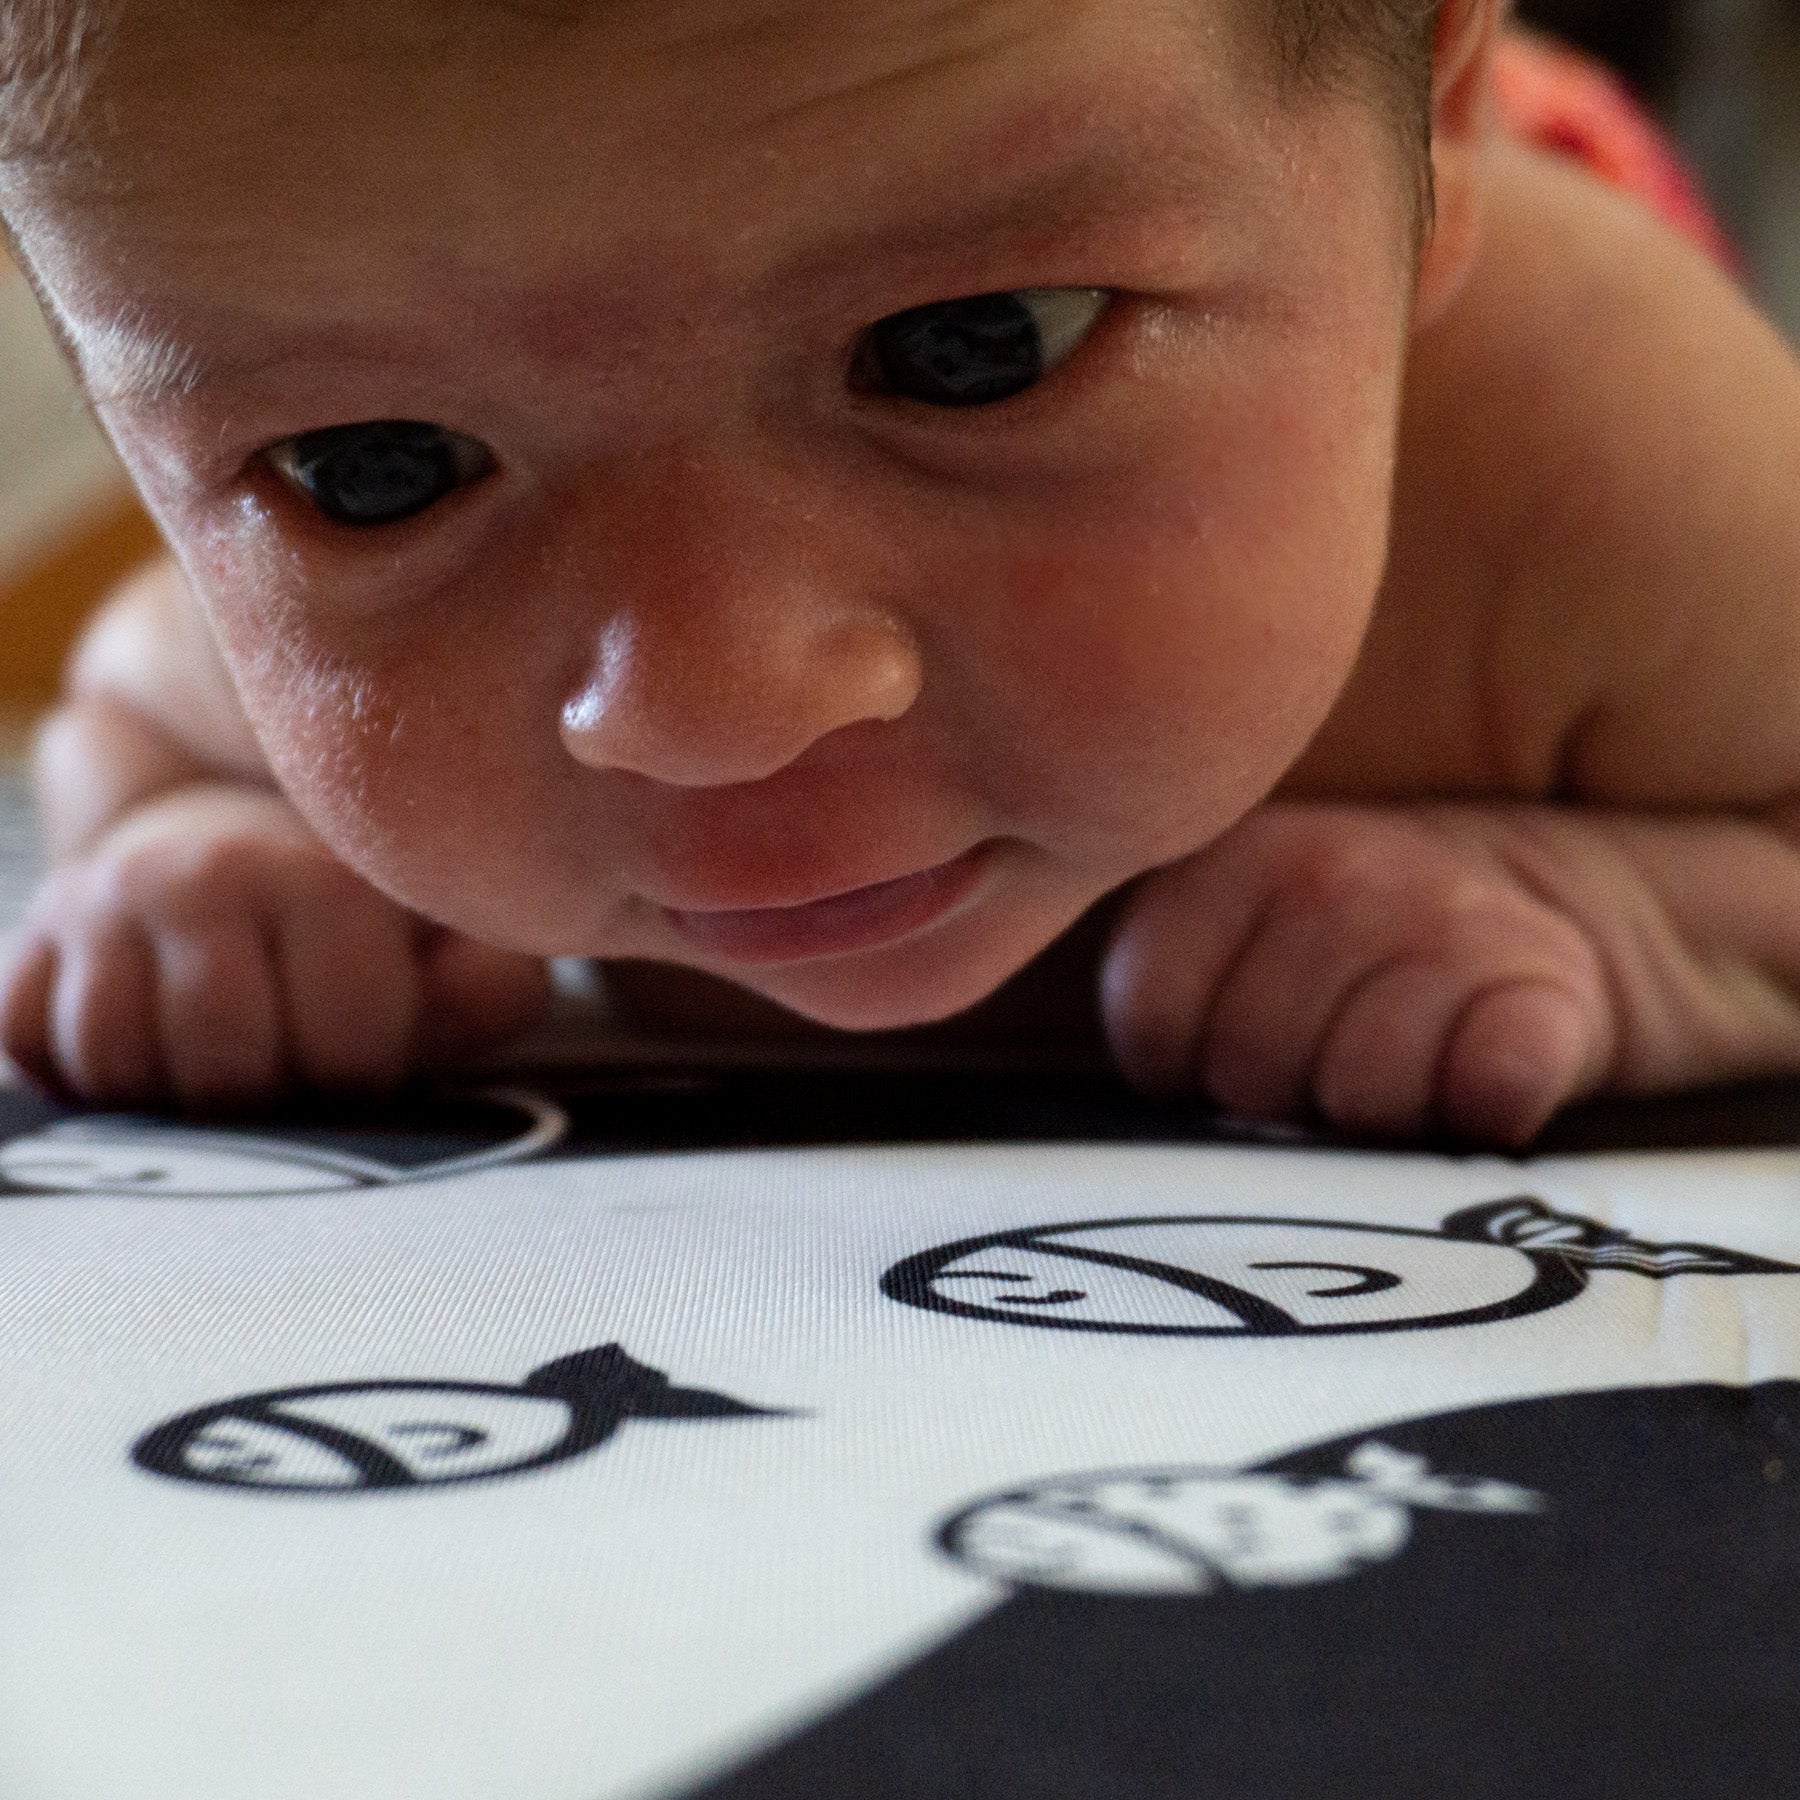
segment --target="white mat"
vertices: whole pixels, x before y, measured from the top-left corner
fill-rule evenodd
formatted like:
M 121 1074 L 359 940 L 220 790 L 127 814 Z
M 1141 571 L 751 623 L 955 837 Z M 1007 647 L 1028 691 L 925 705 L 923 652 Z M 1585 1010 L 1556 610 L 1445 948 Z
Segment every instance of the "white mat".
M 678 1795 L 936 1800 L 1345 1800 L 1349 1794 L 1794 1795 L 1800 1516 L 1796 1512 L 1800 1266 L 1800 1151 L 1504 1162 L 1178 1145 L 878 1149 L 614 1158 L 554 1148 L 555 1110 L 495 1102 L 509 1123 L 410 1139 L 296 1133 L 255 1142 L 128 1124 L 54 1124 L 14 1101 L 0 1218 L 0 1795 L 19 1800 L 638 1800 Z

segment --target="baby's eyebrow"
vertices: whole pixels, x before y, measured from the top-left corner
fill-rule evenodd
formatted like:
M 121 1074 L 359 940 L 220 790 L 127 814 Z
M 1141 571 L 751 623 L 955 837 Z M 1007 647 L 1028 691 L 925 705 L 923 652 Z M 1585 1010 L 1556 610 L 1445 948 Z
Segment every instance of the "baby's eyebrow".
M 1203 245 L 1205 223 L 1228 176 L 1229 155 L 1212 153 L 1203 124 L 1189 127 L 1191 156 L 1149 155 L 1143 120 L 1113 120 L 1105 128 L 1045 133 L 1035 155 L 1006 171 L 1004 154 L 993 157 L 996 174 L 983 182 L 979 157 L 962 192 L 927 192 L 921 205 L 900 200 L 873 219 L 826 227 L 806 243 L 780 247 L 755 283 L 783 309 L 810 310 L 821 293 L 842 292 L 856 304 L 885 284 L 947 284 L 1016 262 L 1019 275 L 1062 261 L 1071 277 L 1098 281 L 1115 246 L 1127 240 Z M 138 310 L 100 324 L 63 325 L 62 334 L 94 405 L 149 408 L 264 377 L 285 365 L 376 363 L 420 354 L 417 329 L 384 328 L 375 319 L 345 320 L 287 329 L 249 317 L 222 321 L 217 336 L 238 342 L 242 351 L 198 349 L 210 332 L 188 341 Z M 508 275 L 489 286 L 463 272 L 436 285 L 473 295 L 516 337 L 525 356 L 549 367 L 590 357 L 596 341 L 631 342 L 647 311 L 634 281 L 644 265 L 635 246 L 620 246 L 617 280 L 592 267 L 523 284 Z M 1179 212 L 1183 230 L 1166 229 Z
M 1028 115 L 997 131 L 991 143 L 972 142 L 953 192 L 933 191 L 925 208 L 897 210 L 896 217 L 830 234 L 783 265 L 781 280 L 807 283 L 837 265 L 852 270 L 978 251 L 995 245 L 1068 243 L 1072 247 L 1185 213 L 1197 225 L 1216 210 L 1225 191 L 1241 174 L 1231 147 L 1206 118 L 1182 114 L 1179 139 L 1172 140 L 1160 106 L 1108 109 L 1095 102 L 1077 122 Z M 1029 157 L 1016 154 L 1020 143 L 1032 145 Z M 1182 154 L 1171 154 L 1171 141 L 1180 142 Z
M 69 363 L 80 373 L 83 395 L 91 405 L 119 402 L 153 402 L 187 394 L 213 376 L 198 351 L 171 331 L 154 323 L 141 308 L 128 308 L 103 321 L 71 321 L 52 290 L 41 281 L 28 258 L 17 262 L 33 292 L 46 322 Z
M 186 395 L 200 385 L 207 374 L 197 350 L 178 341 L 171 333 L 155 328 L 136 315 L 130 315 L 76 332 L 64 328 L 91 400 L 98 402 L 152 402 Z
M 315 363 L 379 362 L 408 348 L 397 336 L 348 326 L 304 331 L 257 355 L 209 355 L 167 328 L 150 326 L 135 316 L 94 326 L 70 326 L 53 316 L 51 322 L 80 375 L 85 396 L 92 405 L 149 408 L 190 397 L 206 389 L 240 385 L 285 366 L 300 367 Z

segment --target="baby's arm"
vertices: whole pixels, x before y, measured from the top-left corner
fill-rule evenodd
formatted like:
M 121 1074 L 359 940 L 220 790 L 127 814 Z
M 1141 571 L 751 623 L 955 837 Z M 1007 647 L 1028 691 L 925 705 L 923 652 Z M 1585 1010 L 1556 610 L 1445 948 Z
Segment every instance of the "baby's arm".
M 1294 1118 L 1316 1111 L 1346 1129 L 1409 1137 L 1436 1128 L 1490 1143 L 1523 1144 L 1568 1100 L 1597 1091 L 1648 1093 L 1800 1066 L 1800 837 L 1782 821 L 1595 813 L 1541 805 L 1358 806 L 1274 801 L 1202 854 L 1146 882 L 1135 896 L 1108 961 L 1104 1003 L 1126 1066 L 1154 1085 L 1194 1080 L 1244 1116 Z
M 1106 979 L 1113 1039 L 1134 1071 L 1163 1082 L 1195 1079 L 1237 1110 L 1293 1116 L 1314 1109 L 1349 1127 L 1409 1134 L 1436 1125 L 1488 1140 L 1524 1142 L 1562 1102 L 1593 1091 L 1647 1092 L 1800 1066 L 1800 369 L 1775 334 L 1709 265 L 1632 205 L 1560 166 L 1512 149 L 1497 152 L 1491 237 L 1468 294 L 1420 352 L 1403 445 L 1394 566 L 1362 668 L 1285 793 L 1207 851 L 1141 885 L 1122 926 Z
M 47 1085 L 102 1104 L 177 1103 L 198 1108 L 252 1104 L 296 1083 L 348 1090 L 389 1087 L 422 1062 L 463 1054 L 527 1025 L 548 996 L 543 966 L 425 924 L 339 865 L 274 787 L 197 606 L 174 564 L 150 567 L 103 608 L 71 663 L 64 700 L 40 734 L 35 771 L 52 871 L 30 911 L 12 965 L 0 982 L 0 1046 L 21 1069 Z

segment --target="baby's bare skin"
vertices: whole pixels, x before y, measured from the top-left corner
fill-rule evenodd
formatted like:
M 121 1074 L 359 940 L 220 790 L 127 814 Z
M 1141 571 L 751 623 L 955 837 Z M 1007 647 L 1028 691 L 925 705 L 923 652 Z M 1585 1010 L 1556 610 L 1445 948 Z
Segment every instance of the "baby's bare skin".
M 1415 352 L 1402 445 L 1394 556 L 1362 661 L 1333 714 L 1275 797 L 1211 850 L 1144 883 L 1107 971 L 1109 1011 L 1128 1061 L 1150 1079 L 1187 1071 L 1243 1111 L 1293 1117 L 1314 1108 L 1343 1125 L 1409 1134 L 1442 1122 L 1495 1142 L 1522 1143 L 1564 1100 L 1598 1091 L 1646 1093 L 1794 1066 L 1800 1043 L 1795 787 L 1800 574 L 1793 477 L 1800 471 L 1800 394 L 1791 352 L 1712 268 L 1632 205 L 1556 162 L 1507 146 L 1494 152 L 1484 252 L 1467 292 Z
M 1565 1100 L 1800 1066 L 1800 855 L 1790 830 L 1800 693 L 1800 376 L 1788 351 L 1723 278 L 1630 203 L 1481 129 L 1483 49 L 1495 10 L 1472 0 L 1448 9 L 1436 95 L 1440 228 L 1426 251 L 1409 347 L 1403 191 L 1364 104 L 1320 100 L 1283 119 L 1231 58 L 1173 83 L 1172 116 L 1205 113 L 1225 185 L 1174 159 L 1160 228 L 923 263 L 898 302 L 1068 280 L 1156 294 L 1071 369 L 1043 424 L 955 442 L 883 413 L 815 466 L 786 418 L 711 409 L 747 300 L 724 312 L 669 236 L 649 261 L 692 314 L 685 387 L 664 385 L 656 310 L 630 363 L 560 317 L 602 397 L 565 418 L 620 439 L 552 509 L 527 485 L 504 538 L 475 504 L 405 554 L 438 570 L 428 593 L 397 559 L 387 595 L 261 488 L 226 505 L 175 479 L 207 415 L 171 425 L 106 398 L 95 272 L 46 224 L 38 267 L 118 437 L 202 592 L 168 569 L 121 598 L 87 644 L 42 747 L 41 784 L 58 865 L 0 1012 L 7 1051 L 34 1075 L 102 1101 L 242 1102 L 291 1082 L 374 1085 L 517 1028 L 543 1000 L 545 953 L 686 962 L 827 1024 L 864 1030 L 946 1016 L 980 999 L 1106 894 L 1125 893 L 1099 990 L 1126 1069 L 1257 1113 L 1521 1143 Z M 678 192 L 744 220 L 729 255 L 800 218 L 850 222 L 876 207 L 821 151 L 854 118 L 900 170 L 949 126 L 1116 71 L 1121 94 L 1172 67 L 1160 8 L 1021 4 L 956 14 L 1005 31 L 915 52 L 929 140 L 911 137 L 901 82 L 742 123 L 743 142 L 686 145 Z M 811 955 L 759 955 L 769 910 L 968 853 L 984 858 L 973 894 L 917 929 Z M 197 228 L 139 251 L 165 285 L 224 276 Z M 668 114 L 668 83 L 723 78 L 688 42 L 641 73 L 646 121 Z M 328 397 L 322 419 L 424 417 L 404 383 L 394 404 Z M 601 94 L 593 132 L 634 132 L 631 90 Z M 364 305 L 376 317 L 407 294 L 399 253 Z M 1208 251 L 1191 269 L 1170 247 L 1181 217 Z M 686 216 L 625 197 L 620 227 Z M 553 170 L 543 183 L 547 241 L 565 242 Z M 773 174 L 734 200 L 747 143 Z M 304 247 L 317 194 L 296 190 L 291 230 Z M 525 431 L 519 465 L 565 467 Z M 820 943 L 843 922 L 800 906 Z M 888 472 L 903 453 L 920 499 Z

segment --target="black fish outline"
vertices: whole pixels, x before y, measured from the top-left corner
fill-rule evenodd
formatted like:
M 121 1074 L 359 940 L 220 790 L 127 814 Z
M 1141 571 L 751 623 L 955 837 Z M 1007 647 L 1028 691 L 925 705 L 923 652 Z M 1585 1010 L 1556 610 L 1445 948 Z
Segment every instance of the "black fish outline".
M 556 1359 L 534 1370 L 516 1387 L 490 1383 L 409 1379 L 330 1383 L 261 1392 L 196 1409 L 156 1426 L 133 1445 L 130 1461 L 145 1473 L 182 1482 L 271 1495 L 342 1497 L 380 1491 L 440 1489 L 521 1475 L 578 1458 L 606 1444 L 630 1421 L 687 1421 L 795 1417 L 791 1410 L 759 1407 L 711 1390 L 676 1386 L 665 1373 L 636 1361 L 619 1343 L 612 1343 Z M 352 1394 L 403 1394 L 408 1392 L 551 1399 L 569 1408 L 569 1426 L 560 1440 L 523 1461 L 446 1477 L 420 1477 L 376 1444 L 337 1427 L 284 1410 L 293 1403 Z M 315 1443 L 354 1467 L 362 1478 L 354 1484 L 285 1482 L 267 1483 L 228 1470 L 204 1471 L 190 1466 L 185 1452 L 211 1426 L 230 1420 L 261 1424 Z
M 1248 1215 L 1163 1215 L 1091 1220 L 1028 1227 L 970 1238 L 904 1259 L 882 1277 L 881 1292 L 899 1304 L 957 1317 L 1046 1329 L 1116 1336 L 1270 1338 L 1351 1336 L 1452 1329 L 1523 1318 L 1568 1304 L 1585 1292 L 1595 1271 L 1618 1270 L 1661 1280 L 1680 1275 L 1800 1274 L 1800 1266 L 1707 1245 L 1649 1243 L 1525 1195 L 1471 1206 L 1451 1215 L 1435 1230 L 1346 1220 Z M 1304 1325 L 1265 1300 L 1205 1273 L 1083 1244 L 1060 1241 L 1079 1234 L 1171 1225 L 1276 1226 L 1486 1245 L 1514 1250 L 1527 1257 L 1536 1273 L 1531 1283 L 1507 1299 L 1457 1311 L 1394 1319 Z M 1015 1249 L 1134 1273 L 1196 1293 L 1238 1315 L 1233 1325 L 1169 1325 L 1117 1322 L 1013 1311 L 956 1298 L 938 1291 L 937 1280 L 958 1261 L 981 1251 Z
M 260 1125 L 195 1123 L 137 1112 L 71 1112 L 47 1102 L 26 1111 L 24 1127 L 0 1135 L 0 1200 L 97 1197 L 160 1201 L 310 1198 L 322 1193 L 382 1190 L 442 1180 L 543 1160 L 561 1151 L 572 1135 L 572 1122 L 563 1105 L 524 1086 L 494 1086 L 437 1095 L 435 1103 L 444 1113 L 459 1107 L 508 1122 L 500 1129 L 462 1131 L 456 1119 L 434 1118 L 395 1132 L 370 1131 L 358 1123 L 303 1117 Z M 7 1158 L 26 1146 L 77 1161 L 97 1153 L 134 1152 L 148 1166 L 139 1176 L 96 1182 L 17 1178 L 4 1172 Z M 240 1188 L 184 1185 L 156 1165 L 179 1164 L 184 1153 L 225 1156 L 274 1171 L 314 1172 L 337 1178 L 331 1185 L 269 1178 Z

